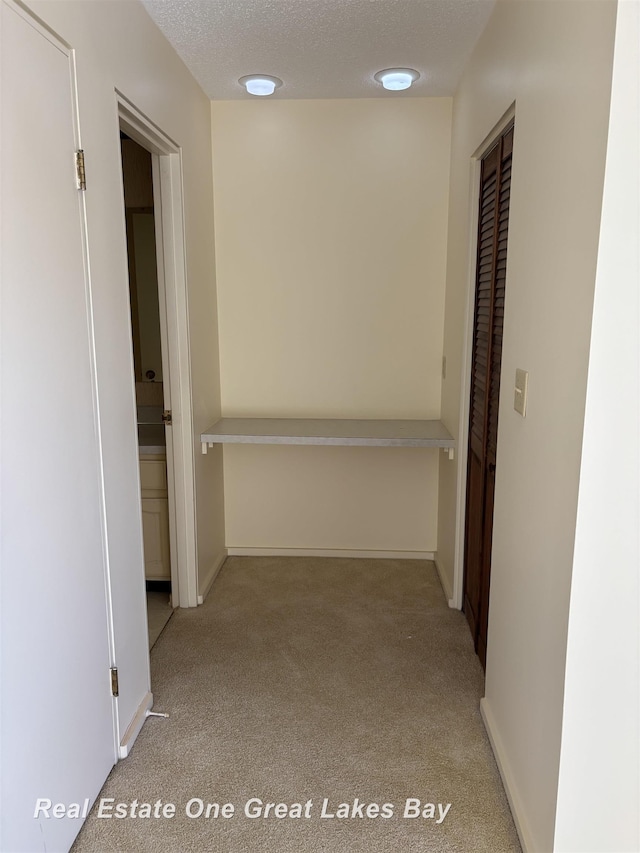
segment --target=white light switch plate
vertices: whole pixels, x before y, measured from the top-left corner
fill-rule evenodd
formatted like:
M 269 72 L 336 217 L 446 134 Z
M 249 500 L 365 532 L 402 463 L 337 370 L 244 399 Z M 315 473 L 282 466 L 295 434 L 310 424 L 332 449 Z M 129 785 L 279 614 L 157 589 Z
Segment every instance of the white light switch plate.
M 525 418 L 526 412 L 528 384 L 528 372 L 521 369 L 516 369 L 514 403 L 514 409 Z

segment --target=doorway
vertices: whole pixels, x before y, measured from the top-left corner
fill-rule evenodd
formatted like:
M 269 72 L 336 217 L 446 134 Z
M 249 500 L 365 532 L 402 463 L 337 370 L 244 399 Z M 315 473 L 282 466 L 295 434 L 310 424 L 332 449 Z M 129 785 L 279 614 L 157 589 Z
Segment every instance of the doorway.
M 139 110 L 120 92 L 116 92 L 120 131 L 151 154 L 158 283 L 158 303 L 162 329 L 166 330 L 166 337 L 162 344 L 162 385 L 166 403 L 170 400 L 171 422 L 166 428 L 166 460 L 169 525 L 171 548 L 171 594 L 173 607 L 195 607 L 198 603 L 194 454 L 194 436 L 191 385 L 186 266 L 182 188 L 182 157 L 180 147 Z
M 125 213 L 132 340 L 135 386 L 141 493 L 141 505 L 149 649 L 153 646 L 173 613 L 171 589 L 171 565 L 173 552 L 170 533 L 166 444 L 171 418 L 170 386 L 163 381 L 167 333 L 164 313 L 160 309 L 158 266 L 157 224 L 154 205 L 152 154 L 121 130 L 120 135 Z
M 464 559 L 463 609 L 471 630 L 476 651 L 484 668 L 486 663 L 493 521 L 502 345 L 504 317 L 508 232 L 514 125 L 512 120 L 483 156 L 481 163 L 477 242 L 471 376 L 469 410 Z

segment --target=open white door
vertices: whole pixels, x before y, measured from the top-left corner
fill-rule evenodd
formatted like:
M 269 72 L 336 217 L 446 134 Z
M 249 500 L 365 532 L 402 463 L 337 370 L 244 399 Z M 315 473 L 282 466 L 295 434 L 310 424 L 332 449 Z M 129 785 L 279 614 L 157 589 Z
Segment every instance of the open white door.
M 110 685 L 110 655 L 103 527 L 103 507 L 90 303 L 84 232 L 84 203 L 76 185 L 75 152 L 79 142 L 75 98 L 75 72 L 72 52 L 9 0 L 0 0 L 2 67 L 2 320 L 1 331 L 2 427 L 1 464 L 2 650 L 2 824 L 0 849 L 10 851 L 67 850 L 81 826 L 84 800 L 93 801 L 115 761 L 114 706 Z M 64 817 L 36 806 L 39 799 L 64 804 Z

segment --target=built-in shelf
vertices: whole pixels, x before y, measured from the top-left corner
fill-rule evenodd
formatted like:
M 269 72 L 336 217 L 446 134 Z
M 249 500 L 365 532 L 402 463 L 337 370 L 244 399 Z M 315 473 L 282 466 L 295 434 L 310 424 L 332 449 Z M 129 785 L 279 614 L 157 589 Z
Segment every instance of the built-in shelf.
M 369 446 L 442 447 L 449 450 L 451 457 L 456 441 L 439 420 L 375 420 L 271 418 L 221 418 L 205 432 L 201 434 L 202 452 L 206 453 L 208 447 L 222 443 L 298 445 Z

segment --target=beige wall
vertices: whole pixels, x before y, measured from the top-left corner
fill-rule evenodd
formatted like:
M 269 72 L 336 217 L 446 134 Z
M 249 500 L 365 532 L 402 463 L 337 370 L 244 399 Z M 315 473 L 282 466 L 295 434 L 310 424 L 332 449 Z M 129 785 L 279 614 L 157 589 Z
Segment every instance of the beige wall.
M 217 270 L 219 294 L 222 405 L 225 416 L 383 418 L 439 418 L 440 406 L 451 99 L 214 102 L 212 107 Z M 225 456 L 227 537 L 229 545 L 407 550 L 434 550 L 437 451 L 422 451 L 396 456 L 398 485 L 395 502 L 388 501 L 387 478 L 391 477 L 387 453 L 344 451 L 334 454 L 312 448 L 285 451 L 266 448 L 226 447 Z M 326 477 L 326 468 L 339 459 L 342 478 Z M 268 525 L 258 495 L 269 492 Z M 363 512 L 367 523 L 358 525 L 353 512 Z M 344 526 L 348 518 L 355 519 L 350 533 Z
M 568 612 L 598 232 L 601 206 L 616 4 L 612 2 L 501 0 L 464 74 L 454 104 L 451 197 L 444 350 L 450 365 L 442 396 L 442 420 L 457 434 L 459 425 L 463 346 L 468 298 L 470 163 L 473 154 L 515 100 L 516 118 L 494 528 L 485 712 L 524 841 L 531 850 L 552 850 L 562 714 Z M 453 574 L 456 467 L 441 464 L 439 558 L 450 578 Z M 513 411 L 513 384 L 516 366 L 529 371 L 529 408 L 524 420 Z
M 437 451 L 416 448 L 238 446 L 225 446 L 224 463 L 228 548 L 279 548 L 357 551 L 419 552 L 434 550 L 437 521 Z
M 640 515 L 640 407 L 637 393 L 629 395 L 626 389 L 640 389 L 640 248 L 640 5 L 634 0 L 622 0 L 618 6 L 611 111 L 592 329 L 569 622 L 561 756 L 554 850 L 560 853 L 605 853 L 640 850 L 640 607 L 640 541 L 638 534 Z M 615 455 L 611 454 L 611 424 L 615 424 Z M 608 807 L 601 807 L 604 790 Z

